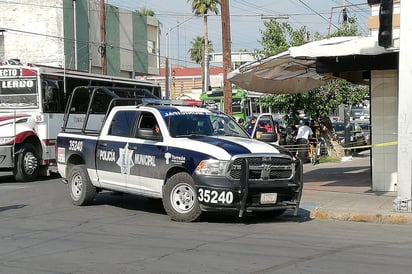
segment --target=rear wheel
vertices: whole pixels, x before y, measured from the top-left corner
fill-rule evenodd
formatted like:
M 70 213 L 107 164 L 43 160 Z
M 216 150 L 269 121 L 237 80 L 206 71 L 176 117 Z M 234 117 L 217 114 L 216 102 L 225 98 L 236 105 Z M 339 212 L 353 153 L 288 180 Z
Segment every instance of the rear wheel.
M 39 157 L 37 152 L 32 144 L 28 144 L 26 143 L 21 146 L 16 155 L 16 159 L 15 166 L 13 171 L 14 175 L 16 181 L 25 182 L 32 181 L 36 179 L 39 171 Z
M 96 193 L 96 188 L 91 182 L 87 173 L 86 165 L 76 165 L 69 169 L 68 175 L 68 179 L 69 193 L 73 204 L 81 206 L 90 204 L 94 198 Z
M 200 207 L 197 197 L 196 191 L 193 180 L 189 174 L 182 172 L 183 173 L 178 173 L 169 178 L 163 188 L 163 205 L 167 214 L 169 215 L 171 219 L 176 221 L 183 222 L 190 222 L 194 221 L 199 218 L 202 213 Z

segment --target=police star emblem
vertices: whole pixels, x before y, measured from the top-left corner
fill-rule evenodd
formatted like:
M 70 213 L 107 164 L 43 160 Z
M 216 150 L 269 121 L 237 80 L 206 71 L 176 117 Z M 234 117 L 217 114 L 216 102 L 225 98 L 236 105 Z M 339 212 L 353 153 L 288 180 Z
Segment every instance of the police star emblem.
M 128 148 L 129 144 L 127 142 L 124 148 L 119 148 L 119 158 L 116 163 L 120 166 L 121 170 L 121 174 L 130 174 L 130 170 L 134 165 L 133 159 L 132 158 L 133 154 L 133 150 L 131 150 Z

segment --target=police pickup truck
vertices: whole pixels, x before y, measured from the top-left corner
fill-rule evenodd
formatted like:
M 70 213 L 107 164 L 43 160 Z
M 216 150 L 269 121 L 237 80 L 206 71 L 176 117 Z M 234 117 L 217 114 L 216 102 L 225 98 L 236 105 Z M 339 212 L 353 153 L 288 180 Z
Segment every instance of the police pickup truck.
M 100 129 L 91 131 L 86 127 L 95 123 L 87 122 L 91 115 L 86 115 L 82 128 L 69 127 L 71 106 L 68 105 L 64 125 L 57 138 L 58 171 L 68 184 L 69 194 L 74 205 L 89 205 L 99 192 L 105 190 L 134 194 L 146 197 L 162 199 L 164 209 L 172 220 L 183 222 L 190 222 L 198 219 L 204 211 L 234 211 L 240 218 L 247 212 L 251 212 L 260 217 L 275 217 L 280 215 L 287 209 L 293 209 L 296 216 L 303 188 L 301 163 L 289 153 L 264 142 L 250 138 L 246 130 L 237 124 L 235 120 L 225 114 L 198 107 L 185 106 L 183 102 L 173 102 L 169 100 L 142 100 L 140 104 L 132 106 L 110 106 Z

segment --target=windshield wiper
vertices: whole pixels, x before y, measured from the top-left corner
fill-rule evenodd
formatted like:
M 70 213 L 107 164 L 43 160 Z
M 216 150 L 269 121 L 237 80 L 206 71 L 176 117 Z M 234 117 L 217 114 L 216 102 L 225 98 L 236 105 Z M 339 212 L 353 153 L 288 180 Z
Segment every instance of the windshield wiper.
M 210 135 L 202 134 L 183 134 L 181 135 L 177 135 L 174 137 L 178 138 L 183 137 L 181 138 L 190 137 L 201 137 L 208 136 Z

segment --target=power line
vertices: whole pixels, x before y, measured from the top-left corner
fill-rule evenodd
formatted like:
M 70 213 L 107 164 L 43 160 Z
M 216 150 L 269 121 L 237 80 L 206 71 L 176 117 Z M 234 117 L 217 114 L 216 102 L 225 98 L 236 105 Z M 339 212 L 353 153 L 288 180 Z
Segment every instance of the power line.
M 334 24 L 331 22 L 321 14 L 316 11 L 313 9 L 302 0 L 297 0 L 310 10 L 314 12 L 327 22 L 334 26 L 337 30 L 338 29 L 340 28 L 338 27 Z

